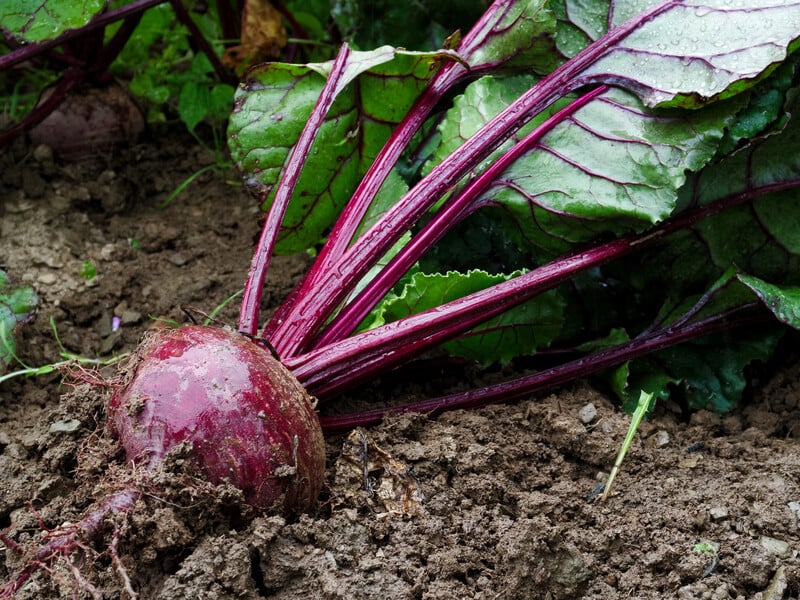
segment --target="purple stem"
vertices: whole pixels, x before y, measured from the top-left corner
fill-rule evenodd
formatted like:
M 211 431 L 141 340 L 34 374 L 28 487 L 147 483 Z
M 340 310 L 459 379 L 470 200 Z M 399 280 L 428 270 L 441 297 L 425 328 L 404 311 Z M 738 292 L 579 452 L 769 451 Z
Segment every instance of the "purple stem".
M 564 257 L 512 279 L 437 307 L 353 336 L 328 346 L 324 346 L 284 362 L 311 394 L 322 398 L 339 393 L 456 336 L 570 279 L 578 273 L 624 255 L 641 245 L 641 236 L 627 236 L 595 248 Z
M 279 307 L 265 327 L 262 336 L 275 342 L 276 332 L 289 317 L 296 299 L 311 294 L 322 277 L 332 269 L 335 262 L 341 258 L 354 237 L 369 207 L 389 173 L 412 138 L 447 92 L 466 77 L 482 70 L 497 66 L 496 63 L 470 65 L 468 69 L 463 63 L 454 62 L 445 64 L 433 77 L 413 106 L 398 125 L 369 168 L 339 217 L 313 265 L 291 293 L 290 298 Z M 513 4 L 513 0 L 496 0 L 458 44 L 457 53 L 462 56 L 468 56 L 484 43 L 486 38 L 492 35 L 495 22 L 501 18 Z M 288 347 L 283 349 L 284 353 L 297 351 Z
M 545 370 L 481 388 L 417 402 L 398 407 L 390 407 L 343 415 L 321 416 L 320 420 L 323 430 L 330 432 L 378 423 L 387 413 L 425 413 L 433 415 L 449 410 L 474 408 L 494 403 L 516 400 L 656 351 L 749 322 L 762 316 L 754 316 L 750 319 L 732 319 L 745 310 L 758 305 L 753 303 L 693 323 L 651 331 L 630 341 Z
M 346 249 L 378 191 L 410 140 L 448 90 L 467 74 L 466 69 L 460 63 L 446 63 L 436 74 L 397 127 L 370 166 L 353 195 L 344 208 L 314 263 L 292 292 L 290 298 L 279 307 L 265 327 L 261 337 L 273 340 L 276 331 L 289 315 L 294 299 L 307 295 L 315 287 L 316 282 Z
M 651 244 L 708 216 L 763 194 L 799 186 L 800 180 L 791 180 L 753 188 L 684 212 L 643 233 L 625 236 L 595 247 L 567 255 L 517 277 L 434 308 L 359 334 L 284 361 L 286 365 L 311 393 L 319 397 L 328 397 L 369 379 L 425 351 L 451 339 L 565 281 L 584 270 L 602 265 Z
M 102 35 L 100 35 L 101 46 L 98 52 L 95 54 L 94 61 L 87 65 L 87 71 L 94 73 L 98 73 L 106 71 L 122 51 L 132 35 L 141 20 L 143 13 L 139 12 L 124 19 L 123 23 L 108 42 L 102 45 Z M 86 57 L 87 62 L 92 58 Z
M 314 347 L 323 346 L 343 339 L 352 332 L 375 305 L 424 253 L 443 237 L 453 227 L 482 205 L 475 201 L 497 178 L 519 158 L 537 145 L 541 138 L 566 117 L 572 114 L 607 90 L 608 86 L 599 86 L 571 103 L 550 117 L 498 159 L 456 197 L 449 201 L 411 240 L 350 303 L 339 312 L 326 329 L 313 343 Z
M 294 357 L 304 350 L 319 329 L 369 270 L 440 198 L 481 161 L 534 116 L 559 98 L 588 83 L 601 83 L 602 77 L 581 79 L 580 74 L 644 22 L 673 7 L 673 2 L 667 2 L 654 7 L 611 31 L 551 73 L 499 114 L 449 156 L 395 204 L 337 260 L 321 271 L 317 279 L 306 279 L 306 287 L 313 290 L 292 297 L 287 311 L 281 311 L 278 325 L 269 328 L 269 340 L 283 357 Z
M 278 184 L 276 194 L 265 221 L 251 264 L 244 290 L 238 326 L 240 331 L 252 336 L 257 335 L 259 314 L 264 283 L 278 233 L 302 169 L 304 161 L 329 109 L 339 90 L 339 81 L 345 69 L 350 52 L 349 48 L 345 43 L 341 48 L 315 106 L 295 145 L 290 152 L 281 180 Z
M 296 299 L 309 295 L 330 266 L 343 252 L 361 221 L 372 200 L 407 144 L 444 94 L 456 81 L 455 75 L 464 76 L 458 71 L 464 67 L 457 63 L 448 63 L 441 68 L 393 133 L 371 165 L 351 198 L 346 205 L 312 266 L 292 292 L 290 296 L 275 312 L 263 330 L 262 337 L 269 340 L 282 356 L 286 356 L 291 348 L 280 348 L 275 339 L 276 332 L 292 311 L 292 307 Z

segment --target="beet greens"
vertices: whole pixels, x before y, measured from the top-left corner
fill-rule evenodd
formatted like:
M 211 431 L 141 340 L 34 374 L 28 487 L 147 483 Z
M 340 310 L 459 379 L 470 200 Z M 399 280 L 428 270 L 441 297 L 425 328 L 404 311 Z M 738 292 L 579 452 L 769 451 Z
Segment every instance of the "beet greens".
M 270 210 L 247 282 L 239 326 L 246 334 L 257 334 L 261 293 L 271 254 L 319 248 L 315 264 L 261 331 L 282 360 L 321 402 L 437 347 L 484 364 L 527 356 L 566 356 L 567 362 L 499 386 L 402 408 L 430 411 L 502 400 L 604 369 L 622 399 L 643 388 L 662 397 L 679 386 L 690 406 L 726 409 L 736 403 L 744 387 L 743 367 L 770 355 L 784 330 L 771 324 L 729 335 L 718 332 L 763 319 L 798 327 L 798 260 L 797 63 L 800 3 L 715 2 L 598 2 L 591 4 L 496 1 L 463 39 L 442 52 L 416 53 L 387 47 L 365 52 L 343 46 L 334 63 L 299 65 L 269 63 L 250 70 L 238 93 L 229 133 L 233 157 Z M 327 428 L 347 427 L 380 419 L 380 408 L 374 413 L 322 419 Z M 704 337 L 679 349 L 662 349 Z

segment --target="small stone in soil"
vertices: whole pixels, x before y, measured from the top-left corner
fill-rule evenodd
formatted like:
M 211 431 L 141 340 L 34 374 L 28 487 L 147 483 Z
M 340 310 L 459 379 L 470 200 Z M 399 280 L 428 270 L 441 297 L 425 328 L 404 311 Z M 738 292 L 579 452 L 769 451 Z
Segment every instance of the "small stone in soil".
M 48 145 L 44 144 L 40 144 L 33 149 L 32 155 L 35 160 L 40 163 L 53 161 L 53 150 Z
M 578 417 L 582 423 L 587 425 L 593 421 L 597 416 L 597 409 L 593 403 L 588 403 L 581 408 L 578 413 Z
M 181 267 L 188 263 L 188 259 L 182 255 L 178 253 L 174 253 L 168 256 L 169 262 L 176 266 Z
M 37 280 L 40 284 L 45 285 L 52 285 L 56 283 L 58 279 L 56 275 L 52 273 L 42 273 L 38 276 Z
M 22 174 L 22 183 L 24 192 L 28 198 L 40 198 L 44 195 L 47 185 L 43 178 L 35 171 L 31 170 L 25 170 Z
M 715 521 L 722 520 L 728 518 L 729 514 L 728 508 L 723 507 L 720 506 L 716 507 L 712 507 L 709 511 L 711 518 Z
M 121 318 L 120 316 L 122 325 L 130 325 L 138 323 L 142 320 L 142 313 L 132 310 L 127 310 L 122 313 Z
M 122 336 L 122 330 L 117 331 L 112 333 L 103 339 L 99 349 L 99 354 L 107 354 L 111 352 L 120 341 Z
M 791 545 L 785 541 L 767 536 L 762 536 L 760 540 L 761 545 L 768 553 L 783 559 L 788 558 L 791 554 Z
M 647 439 L 648 445 L 656 448 L 660 448 L 664 447 L 668 445 L 670 440 L 670 436 L 668 432 L 664 430 L 660 430 L 655 433 Z
M 77 419 L 72 419 L 64 421 L 56 421 L 50 425 L 49 430 L 52 433 L 67 433 L 76 431 L 80 426 L 81 422 Z

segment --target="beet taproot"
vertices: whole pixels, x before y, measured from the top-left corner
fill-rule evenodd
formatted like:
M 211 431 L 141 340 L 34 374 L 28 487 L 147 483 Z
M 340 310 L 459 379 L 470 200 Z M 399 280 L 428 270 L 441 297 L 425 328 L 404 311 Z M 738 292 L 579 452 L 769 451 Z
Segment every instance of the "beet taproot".
M 170 450 L 181 444 L 189 444 L 188 455 L 211 483 L 228 482 L 241 489 L 247 502 L 262 511 L 294 514 L 308 510 L 317 499 L 324 477 L 325 450 L 323 437 L 312 399 L 289 371 L 265 349 L 238 333 L 231 330 L 192 325 L 156 334 L 144 344 L 136 360 L 130 381 L 112 394 L 108 409 L 108 423 L 124 448 L 129 462 L 146 468 L 162 460 Z
M 259 512 L 292 516 L 311 509 L 316 502 L 324 480 L 325 443 L 313 400 L 292 373 L 265 349 L 242 334 L 226 329 L 194 325 L 152 333 L 142 344 L 128 366 L 125 382 L 115 388 L 108 405 L 108 426 L 125 450 L 129 464 L 143 477 L 159 468 L 171 450 L 180 450 L 211 484 L 230 483 L 241 490 L 245 501 Z M 66 523 L 48 533 L 46 542 L 25 561 L 22 567 L 0 590 L 0 599 L 12 596 L 36 571 L 60 558 L 80 569 L 88 542 L 103 538 L 107 522 L 113 523 L 115 540 L 118 535 L 119 519 L 133 511 L 142 494 L 138 483 L 130 483 L 103 498 L 76 523 Z M 6 546 L 21 550 L 4 532 L 0 539 Z M 117 563 L 115 544 L 110 544 L 109 550 Z M 118 567 L 128 585 L 127 575 Z

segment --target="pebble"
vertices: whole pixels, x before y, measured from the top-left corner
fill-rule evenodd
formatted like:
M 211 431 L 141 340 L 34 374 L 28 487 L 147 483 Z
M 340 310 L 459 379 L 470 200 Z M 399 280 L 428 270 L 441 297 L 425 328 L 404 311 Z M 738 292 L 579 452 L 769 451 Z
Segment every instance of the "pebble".
M 650 436 L 647 440 L 648 445 L 656 448 L 660 448 L 664 447 L 668 445 L 670 441 L 670 437 L 669 433 L 665 430 L 658 430 L 657 432 Z
M 19 197 L 12 201 L 7 201 L 4 205 L 4 209 L 9 213 L 20 213 L 28 211 L 36 207 L 36 203 L 32 200 Z M 20 196 L 22 193 L 20 190 Z
M 694 468 L 700 463 L 704 456 L 697 454 L 692 454 L 679 460 L 678 465 L 681 468 Z
M 127 301 L 123 299 L 123 301 L 116 305 L 113 310 L 113 314 L 120 318 L 125 311 L 129 310 Z
M 167 257 L 170 263 L 176 266 L 180 267 L 185 265 L 189 261 L 184 256 L 176 252 L 177 253 L 173 253 Z
M 102 355 L 109 354 L 114 348 L 121 340 L 122 336 L 122 330 L 118 330 L 103 338 L 99 348 L 99 353 Z
M 122 312 L 120 316 L 122 326 L 123 325 L 129 325 L 139 323 L 142 319 L 142 313 L 134 310 L 129 309 Z
M 24 192 L 28 198 L 41 198 L 45 193 L 47 185 L 43 178 L 35 171 L 28 169 L 23 172 L 22 183 Z
M 359 519 L 358 518 L 357 510 L 352 508 L 344 508 L 343 512 L 347 519 L 351 522 L 355 522 Z
M 40 284 L 45 285 L 53 285 L 58 281 L 58 277 L 53 273 L 42 273 L 38 275 L 37 280 Z
M 780 600 L 785 597 L 788 587 L 788 580 L 784 566 L 780 566 L 777 570 L 767 589 L 763 593 L 763 600 Z
M 583 424 L 588 424 L 595 420 L 597 416 L 597 409 L 594 404 L 590 402 L 581 408 L 578 413 L 578 417 Z
M 56 250 L 42 248 L 35 260 L 36 264 L 41 264 L 54 269 L 62 269 L 64 266 L 63 256 Z
M 106 261 L 110 261 L 114 259 L 115 245 L 111 243 L 108 243 L 103 246 L 100 251 L 100 256 L 102 260 Z
M 75 431 L 80 427 L 80 422 L 77 418 L 64 421 L 56 421 L 50 425 L 49 430 L 52 433 L 66 433 Z
M 39 144 L 33 151 L 32 155 L 35 160 L 40 163 L 45 162 L 49 162 L 53 161 L 53 151 L 51 147 L 45 144 Z
M 791 554 L 791 548 L 788 542 L 767 536 L 762 536 L 760 540 L 761 545 L 768 553 L 783 559 L 788 558 Z
M 79 185 L 75 185 L 66 190 L 66 195 L 70 200 L 86 202 L 91 200 L 91 194 L 89 190 L 86 186 Z
M 727 508 L 721 506 L 712 507 L 709 511 L 710 516 L 713 520 L 717 521 L 725 519 L 729 517 L 729 512 Z

